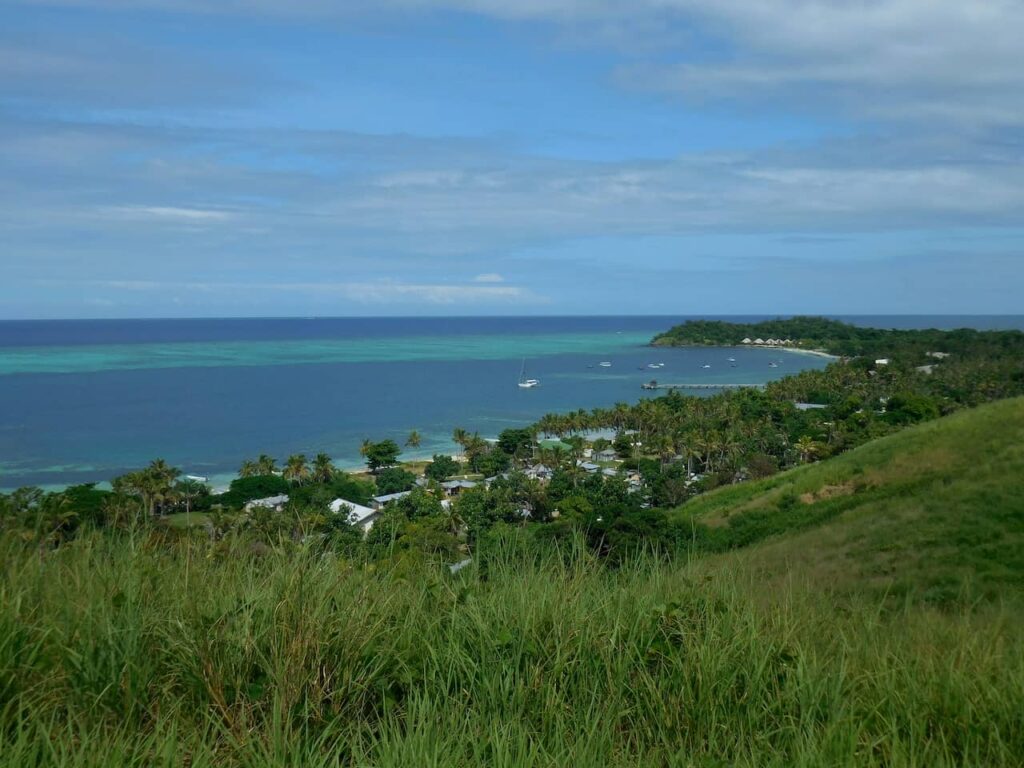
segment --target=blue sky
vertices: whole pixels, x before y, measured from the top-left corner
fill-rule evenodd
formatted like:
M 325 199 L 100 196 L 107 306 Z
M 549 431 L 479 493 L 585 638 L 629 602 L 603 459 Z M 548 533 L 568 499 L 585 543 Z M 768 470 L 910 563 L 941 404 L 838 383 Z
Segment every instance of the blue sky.
M 69 0 L 0 2 L 0 317 L 670 313 L 1019 313 L 1024 290 L 1024 5 L 1014 0 L 867 0 L 861 4 L 828 0 L 365 0 Z

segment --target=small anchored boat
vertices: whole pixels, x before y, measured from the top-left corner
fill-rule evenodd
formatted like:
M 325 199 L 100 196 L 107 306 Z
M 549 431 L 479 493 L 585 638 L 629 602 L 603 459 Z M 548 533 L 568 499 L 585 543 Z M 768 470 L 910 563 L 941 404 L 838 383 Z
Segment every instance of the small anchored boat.
M 540 382 L 538 379 L 525 377 L 525 357 L 522 364 L 518 387 L 525 389 L 534 388 L 539 386 Z

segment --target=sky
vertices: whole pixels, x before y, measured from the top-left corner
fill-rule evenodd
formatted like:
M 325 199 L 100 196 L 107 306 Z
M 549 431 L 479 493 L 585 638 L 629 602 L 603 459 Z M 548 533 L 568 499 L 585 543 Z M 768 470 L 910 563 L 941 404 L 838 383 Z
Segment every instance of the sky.
M 1011 314 L 1024 312 L 1024 5 L 1020 0 L 12 0 L 0 0 L 0 318 L 610 314 Z

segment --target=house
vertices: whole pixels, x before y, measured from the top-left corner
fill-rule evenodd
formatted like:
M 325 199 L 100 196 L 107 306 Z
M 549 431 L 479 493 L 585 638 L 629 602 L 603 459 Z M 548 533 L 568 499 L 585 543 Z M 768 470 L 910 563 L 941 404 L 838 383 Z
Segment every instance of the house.
M 462 490 L 474 488 L 478 485 L 476 482 L 465 480 L 450 480 L 441 484 L 445 492 L 449 497 L 453 497 L 459 494 Z
M 592 473 L 600 471 L 601 467 L 598 465 L 591 462 L 582 461 L 578 461 L 576 465 L 588 473 Z
M 260 499 L 251 500 L 244 505 L 244 510 L 248 512 L 258 508 L 271 509 L 275 511 L 281 511 L 289 499 L 288 495 L 282 494 Z
M 804 411 L 823 409 L 827 408 L 828 406 L 824 404 L 811 403 L 795 402 L 794 404 L 797 410 Z
M 881 358 L 874 361 L 876 366 L 886 366 L 890 364 L 890 359 L 886 358 Z
M 599 451 L 594 454 L 593 458 L 599 461 L 613 461 L 617 459 L 617 455 L 616 450 L 609 448 Z
M 573 446 L 559 439 L 553 438 L 546 438 L 538 441 L 538 446 L 542 449 L 546 450 L 567 451 L 571 451 Z
M 749 345 L 749 344 L 753 343 L 751 339 L 748 337 L 743 339 L 741 343 Z
M 761 338 L 756 338 L 753 343 L 759 345 L 764 345 L 765 341 Z
M 339 498 L 331 502 L 329 506 L 332 513 L 339 514 L 347 514 L 347 522 L 352 525 L 361 527 L 364 531 L 368 531 L 372 526 L 380 512 L 379 508 L 374 508 L 361 505 Z
M 372 499 L 371 504 L 375 509 L 379 509 L 389 503 L 405 497 L 409 495 L 412 491 L 405 491 L 377 496 Z
M 947 359 L 950 355 L 950 353 L 940 352 L 928 352 L 925 354 L 929 357 L 940 360 Z
M 542 481 L 546 481 L 551 479 L 553 473 L 551 469 L 541 463 L 528 468 L 525 472 L 525 475 L 529 478 Z
M 602 474 L 606 477 L 617 477 L 619 473 L 615 468 L 602 468 Z
M 915 368 L 916 371 L 927 375 L 931 375 L 935 367 L 935 364 L 929 364 L 927 365 L 919 366 Z

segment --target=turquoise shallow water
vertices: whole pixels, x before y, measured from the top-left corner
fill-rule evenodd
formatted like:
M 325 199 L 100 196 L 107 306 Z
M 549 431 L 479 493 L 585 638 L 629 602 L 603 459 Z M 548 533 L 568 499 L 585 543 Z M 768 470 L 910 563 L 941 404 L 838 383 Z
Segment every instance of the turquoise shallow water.
M 176 368 L 297 365 L 340 363 L 493 360 L 566 354 L 600 354 L 640 346 L 649 341 L 652 333 L 644 331 L 609 333 L 546 333 L 489 335 L 479 334 L 460 336 L 409 336 L 389 338 L 234 341 L 38 346 L 6 349 L 0 357 L 0 376 L 27 373 L 84 373 L 108 371 Z
M 639 385 L 653 377 L 667 383 L 759 383 L 803 369 L 824 367 L 825 359 L 765 350 L 653 349 L 646 344 L 653 335 L 684 319 L 679 317 L 439 318 L 0 322 L 0 488 L 102 481 L 161 456 L 189 473 L 227 479 L 245 458 L 264 452 L 283 458 L 292 453 L 325 451 L 346 467 L 359 465 L 358 446 L 364 438 L 393 438 L 402 444 L 412 428 L 424 436 L 418 455 L 452 450 L 451 431 L 457 425 L 492 437 L 506 427 L 527 424 L 544 414 L 634 401 L 646 395 Z M 1020 319 L 892 318 L 876 320 L 880 326 L 1021 327 Z M 542 379 L 540 388 L 522 391 L 516 385 L 524 356 L 529 375 Z M 645 367 L 652 361 L 666 363 L 658 372 Z M 597 366 L 602 359 L 614 363 L 609 369 Z

